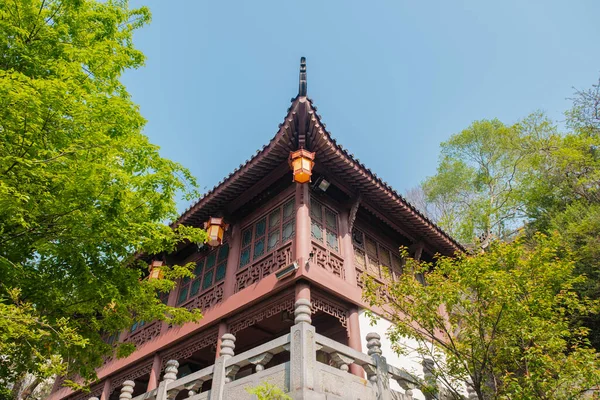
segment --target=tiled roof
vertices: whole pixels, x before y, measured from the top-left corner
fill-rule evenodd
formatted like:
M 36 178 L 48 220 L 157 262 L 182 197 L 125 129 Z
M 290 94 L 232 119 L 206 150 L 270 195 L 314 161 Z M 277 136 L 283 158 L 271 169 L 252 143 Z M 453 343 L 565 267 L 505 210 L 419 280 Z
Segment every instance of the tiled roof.
M 294 97 L 287 114 L 277 133 L 268 144 L 260 149 L 183 213 L 173 224 L 189 224 L 197 226 L 212 213 L 218 212 L 230 202 L 249 189 L 274 168 L 286 160 L 290 151 L 297 147 L 299 131 L 304 130 L 309 138 L 309 150 L 318 152 L 316 162 L 326 163 L 330 170 L 339 174 L 344 181 L 350 181 L 349 185 L 369 199 L 373 200 L 373 204 L 386 204 L 385 212 L 392 214 L 391 218 L 398 220 L 412 235 L 428 242 L 437 251 L 448 254 L 464 250 L 461 244 L 446 233 L 390 186 L 339 144 L 326 129 L 321 117 L 316 113 L 317 108 L 310 99 L 303 96 Z M 300 129 L 299 120 L 305 125 Z

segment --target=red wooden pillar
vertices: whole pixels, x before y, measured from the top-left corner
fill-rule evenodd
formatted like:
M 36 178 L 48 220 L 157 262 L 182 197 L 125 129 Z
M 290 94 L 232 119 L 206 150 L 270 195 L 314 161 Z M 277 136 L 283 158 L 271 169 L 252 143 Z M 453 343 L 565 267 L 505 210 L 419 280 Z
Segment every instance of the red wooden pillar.
M 295 301 L 302 299 L 310 300 L 311 299 L 310 286 L 308 282 L 302 281 L 298 281 L 295 287 Z
M 310 212 L 309 208 L 310 204 L 310 199 L 309 184 L 305 183 L 305 184 L 296 183 L 295 201 L 296 205 L 296 215 L 295 219 L 296 231 L 294 253 L 293 257 L 298 261 L 300 270 L 304 271 L 311 251 L 310 216 Z
M 228 333 L 228 326 L 226 322 L 222 321 L 219 324 L 217 340 L 215 360 L 218 359 L 221 351 L 221 339 L 224 334 Z
M 355 305 L 348 310 L 348 332 L 349 340 L 348 338 L 349 347 L 357 351 L 362 352 L 361 339 L 360 327 L 359 322 L 358 309 Z M 360 366 L 355 364 L 350 364 L 350 372 L 355 375 L 360 377 L 364 377 L 363 370 Z
M 340 231 L 342 255 L 343 255 L 344 260 L 345 280 L 355 287 L 357 284 L 356 270 L 354 264 L 354 253 L 352 239 L 352 232 L 350 231 L 348 218 L 350 214 L 345 209 L 340 215 Z
M 235 293 L 236 275 L 239 265 L 239 261 L 241 246 L 241 228 L 240 223 L 235 223 L 232 228 L 231 235 L 229 242 L 229 251 L 224 282 L 223 293 L 223 298 L 226 299 Z
M 111 378 L 107 378 L 104 383 L 104 385 L 103 390 L 101 395 L 100 400 L 109 400 L 110 395 L 111 383 Z
M 162 363 L 162 359 L 158 353 L 155 353 L 149 379 L 148 384 L 146 391 L 151 391 L 158 387 L 160 379 L 160 375 Z

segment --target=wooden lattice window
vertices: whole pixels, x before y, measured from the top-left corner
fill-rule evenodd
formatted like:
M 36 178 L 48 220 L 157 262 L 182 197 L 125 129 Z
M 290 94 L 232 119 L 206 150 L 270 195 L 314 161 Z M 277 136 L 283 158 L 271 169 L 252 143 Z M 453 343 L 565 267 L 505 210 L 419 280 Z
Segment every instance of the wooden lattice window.
M 316 200 L 311 199 L 311 236 L 316 240 L 322 243 L 325 242 L 328 248 L 336 252 L 339 252 L 339 243 L 338 236 L 339 232 L 338 225 L 338 218 L 337 213 Z
M 157 297 L 158 295 L 159 300 L 165 305 L 169 304 L 168 303 L 169 296 L 169 292 L 158 292 Z
M 195 278 L 192 279 L 187 277 L 182 280 L 177 300 L 177 306 L 183 303 L 187 300 L 193 298 L 210 287 L 219 282 L 224 280 L 226 271 L 226 267 L 230 244 L 226 243 L 211 251 L 204 257 L 197 261 L 194 271 Z
M 355 228 L 352 233 L 355 261 L 355 266 L 359 269 L 368 273 L 380 279 L 384 279 L 388 276 L 395 280 L 402 274 L 402 260 L 398 251 L 393 251 L 375 240 L 374 238 Z
M 272 210 L 242 231 L 242 239 L 239 268 L 243 268 L 252 262 L 270 253 L 281 245 L 287 243 L 294 237 L 295 233 L 294 204 L 295 206 L 294 198 L 288 201 Z
M 106 337 L 105 342 L 110 345 L 113 345 L 117 343 L 120 335 L 120 332 L 116 332 Z
M 140 329 L 147 323 L 144 321 L 135 321 L 130 330 L 131 333 L 135 332 L 135 331 Z

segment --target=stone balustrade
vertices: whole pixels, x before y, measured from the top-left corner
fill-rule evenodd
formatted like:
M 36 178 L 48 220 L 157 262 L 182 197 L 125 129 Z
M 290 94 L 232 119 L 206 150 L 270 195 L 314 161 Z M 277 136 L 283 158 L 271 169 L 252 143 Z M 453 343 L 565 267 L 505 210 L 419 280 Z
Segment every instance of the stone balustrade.
M 222 336 L 221 351 L 214 365 L 180 378 L 177 377 L 179 364 L 175 359 L 167 361 L 163 379 L 156 389 L 133 398 L 134 381 L 124 381 L 119 400 L 168 400 L 185 398 L 192 400 L 239 400 L 256 398 L 246 390 L 266 382 L 277 385 L 294 399 L 314 399 L 411 400 L 417 385 L 415 379 L 404 370 L 388 365 L 382 353 L 379 335 L 370 332 L 367 336 L 368 355 L 316 333 L 311 323 L 311 306 L 309 300 L 298 300 L 295 305 L 295 323 L 289 333 L 240 354 L 234 354 L 236 337 L 228 333 Z M 277 355 L 285 352 L 289 353 L 289 360 L 267 368 L 267 364 Z M 367 380 L 348 372 L 351 364 L 359 365 L 366 372 Z M 404 393 L 390 389 L 390 379 L 398 382 Z M 326 353 L 329 364 L 317 361 L 317 352 Z M 239 378 L 235 377 L 241 369 L 253 373 Z M 201 392 L 204 382 L 212 381 L 209 389 Z M 431 368 L 428 362 L 425 368 Z

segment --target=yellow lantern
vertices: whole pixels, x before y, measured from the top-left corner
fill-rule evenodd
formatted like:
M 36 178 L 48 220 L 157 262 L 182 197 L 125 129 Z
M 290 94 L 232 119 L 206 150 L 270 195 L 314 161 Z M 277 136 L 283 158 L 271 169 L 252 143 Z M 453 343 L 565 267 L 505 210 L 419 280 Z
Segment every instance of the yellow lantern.
M 216 247 L 222 244 L 223 240 L 224 232 L 228 227 L 228 224 L 224 224 L 224 218 L 210 217 L 208 221 L 204 223 L 204 227 L 207 233 L 207 244 L 213 247 Z
M 295 182 L 300 183 L 305 183 L 311 181 L 312 169 L 314 165 L 315 152 L 310 152 L 304 149 L 300 149 L 290 153 L 290 161 L 289 159 L 290 166 L 293 172 L 293 178 Z
M 163 262 L 161 261 L 154 260 L 151 265 L 150 268 L 150 272 L 149 279 L 162 279 L 164 275 L 164 273 L 161 267 L 163 266 Z

